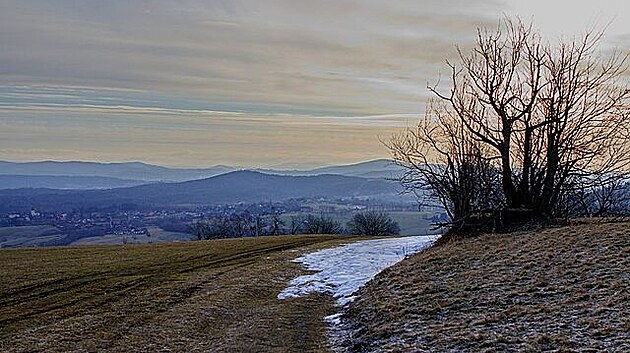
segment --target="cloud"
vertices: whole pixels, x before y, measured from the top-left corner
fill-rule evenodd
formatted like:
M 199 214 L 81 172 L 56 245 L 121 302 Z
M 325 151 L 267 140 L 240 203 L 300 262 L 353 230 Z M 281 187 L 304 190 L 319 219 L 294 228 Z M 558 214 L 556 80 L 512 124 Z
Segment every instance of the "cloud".
M 309 166 L 349 162 L 386 156 L 388 151 L 379 143 L 379 136 L 386 137 L 416 120 L 417 115 L 405 114 L 348 117 L 214 111 L 195 109 L 178 109 L 132 106 L 80 104 L 44 104 L 24 102 L 19 104 L 0 104 L 0 149 L 0 155 L 8 159 L 103 160 L 117 161 L 136 160 L 179 166 L 222 164 L 250 166 L 271 166 L 280 164 L 298 166 Z
M 141 1 L 135 2 L 61 1 L 5 2 L 0 20 L 0 43 L 4 49 L 0 55 L 2 81 L 29 84 L 101 86 L 143 90 L 158 94 L 207 100 L 209 106 L 214 102 L 272 104 L 315 111 L 319 109 L 344 114 L 415 112 L 421 109 L 425 94 L 426 80 L 435 76 L 445 57 L 454 55 L 454 43 L 470 41 L 475 26 L 487 19 L 478 9 L 481 1 L 473 7 L 462 1 L 424 1 L 420 7 L 418 1 L 300 1 L 276 0 L 263 2 L 250 0 L 216 1 Z
M 542 1 L 530 9 L 513 0 L 389 0 L 330 0 L 308 1 L 286 0 L 140 0 L 136 1 L 56 0 L 0 0 L 0 159 L 64 159 L 143 160 L 172 165 L 215 164 L 270 165 L 276 163 L 328 164 L 388 156 L 377 139 L 414 122 L 414 117 L 422 113 L 427 96 L 426 85 L 446 71 L 444 59 L 456 57 L 455 43 L 466 49 L 474 39 L 476 26 L 494 26 L 504 10 L 530 18 L 529 11 L 548 9 Z M 613 32 L 617 41 L 625 44 L 623 25 Z M 606 9 L 623 6 L 604 0 Z M 571 3 L 571 9 L 580 14 L 583 6 Z
M 526 2 L 518 0 L 506 0 L 506 13 L 518 15 L 527 20 L 532 20 L 537 28 L 541 30 L 546 37 L 553 39 L 570 38 L 591 29 L 601 30 L 606 28 L 607 41 L 615 41 L 615 37 L 630 33 L 630 4 L 625 0 L 607 0 L 589 1 L 557 0 L 552 1 L 544 0 L 530 0 Z

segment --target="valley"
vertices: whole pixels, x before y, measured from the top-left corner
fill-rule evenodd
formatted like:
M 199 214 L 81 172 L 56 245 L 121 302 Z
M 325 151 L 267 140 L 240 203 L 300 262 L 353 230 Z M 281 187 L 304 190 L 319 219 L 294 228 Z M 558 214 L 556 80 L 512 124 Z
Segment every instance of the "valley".
M 108 163 L 64 162 L 0 163 L 0 182 L 0 247 L 58 246 L 65 245 L 154 243 L 198 239 L 193 225 L 208 219 L 228 219 L 232 222 L 255 222 L 257 230 L 248 235 L 295 234 L 307 217 L 314 215 L 328 217 L 343 226 L 358 212 L 371 211 L 388 212 L 400 226 L 403 235 L 422 235 L 431 232 L 431 224 L 440 218 L 440 207 L 418 207 L 415 197 L 400 194 L 401 188 L 390 178 L 401 170 L 386 160 L 376 160 L 352 165 L 326 167 L 309 170 L 236 170 L 230 167 L 218 166 L 206 169 L 174 169 L 138 163 Z M 104 188 L 102 182 L 126 181 L 142 185 Z M 22 187 L 13 188 L 11 183 L 20 182 L 26 185 L 53 185 L 57 188 Z M 277 219 L 275 229 L 270 229 L 273 219 Z M 31 173 L 17 177 L 9 173 Z M 208 175 L 212 176 L 199 179 L 189 179 Z

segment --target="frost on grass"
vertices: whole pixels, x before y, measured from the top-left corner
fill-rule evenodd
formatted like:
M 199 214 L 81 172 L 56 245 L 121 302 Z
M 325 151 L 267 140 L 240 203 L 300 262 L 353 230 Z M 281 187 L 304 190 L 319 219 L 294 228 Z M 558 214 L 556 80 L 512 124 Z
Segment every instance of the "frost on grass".
M 433 236 L 417 236 L 409 237 L 381 239 L 362 241 L 338 247 L 323 250 L 307 254 L 292 261 L 294 262 L 303 263 L 307 270 L 319 272 L 313 274 L 300 276 L 292 280 L 287 288 L 278 295 L 278 299 L 293 298 L 315 292 L 321 292 L 335 297 L 338 306 L 343 306 L 353 300 L 355 292 L 382 270 L 402 260 L 407 256 L 418 252 L 430 244 L 436 238 Z

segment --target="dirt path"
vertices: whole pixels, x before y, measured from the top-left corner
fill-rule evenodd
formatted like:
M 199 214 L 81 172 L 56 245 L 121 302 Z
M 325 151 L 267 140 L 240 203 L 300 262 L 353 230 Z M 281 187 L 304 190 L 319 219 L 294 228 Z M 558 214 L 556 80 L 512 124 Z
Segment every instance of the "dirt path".
M 321 236 L 301 237 L 279 237 L 170 244 L 148 245 L 8 250 L 0 251 L 0 266 L 2 273 L 0 284 L 0 352 L 50 352 L 83 351 L 119 352 L 138 351 L 172 352 L 326 352 L 325 325 L 320 318 L 333 312 L 333 299 L 322 294 L 280 301 L 276 297 L 290 279 L 304 273 L 300 266 L 287 261 L 307 252 L 348 242 L 348 238 Z

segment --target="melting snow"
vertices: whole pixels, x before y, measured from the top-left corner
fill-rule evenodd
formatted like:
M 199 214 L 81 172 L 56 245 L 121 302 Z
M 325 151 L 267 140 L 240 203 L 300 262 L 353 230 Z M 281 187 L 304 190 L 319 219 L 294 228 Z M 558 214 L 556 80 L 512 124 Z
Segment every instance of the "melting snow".
M 278 295 L 278 299 L 292 298 L 315 292 L 322 292 L 337 298 L 337 306 L 343 306 L 355 299 L 354 293 L 377 274 L 384 269 L 402 260 L 407 256 L 418 252 L 427 246 L 435 240 L 435 236 L 415 236 L 361 241 L 338 247 L 326 249 L 305 255 L 292 261 L 294 262 L 303 263 L 307 270 L 320 271 L 313 274 L 300 276 L 292 280 L 287 288 Z M 327 321 L 333 323 L 338 320 L 338 317 L 329 317 Z

